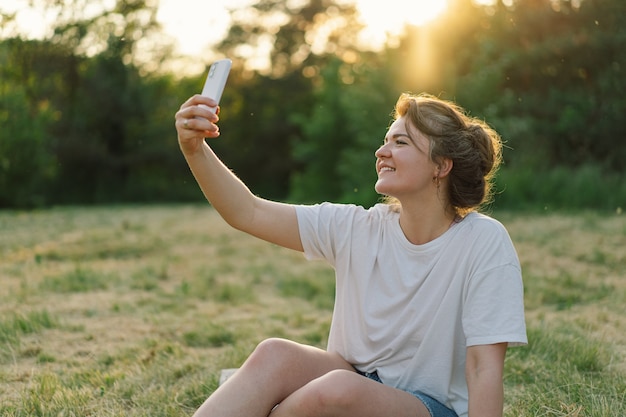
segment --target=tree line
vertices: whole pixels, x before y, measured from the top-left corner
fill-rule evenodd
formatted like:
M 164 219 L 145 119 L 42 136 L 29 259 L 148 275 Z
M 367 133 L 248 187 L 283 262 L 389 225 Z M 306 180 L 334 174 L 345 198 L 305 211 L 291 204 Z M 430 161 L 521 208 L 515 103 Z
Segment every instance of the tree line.
M 214 51 L 235 61 L 222 102 L 221 126 L 222 138 L 212 143 L 216 151 L 256 194 L 302 202 L 326 200 L 352 202 L 369 205 L 377 201 L 373 153 L 385 134 L 394 102 L 402 91 L 426 92 L 455 101 L 496 128 L 506 142 L 505 163 L 500 175 L 496 207 L 582 207 L 614 209 L 626 205 L 626 124 L 621 120 L 626 111 L 626 4 L 621 0 L 501 0 L 484 7 L 467 0 L 452 0 L 443 16 L 424 27 L 408 28 L 377 51 L 358 45 L 358 23 L 354 6 L 332 0 L 293 2 L 282 0 L 260 0 L 244 12 L 233 10 L 230 31 Z M 0 208 L 25 208 L 64 204 L 197 201 L 201 196 L 179 152 L 173 125 L 173 115 L 185 98 L 201 90 L 205 72 L 189 76 L 158 70 L 173 51 L 156 43 L 149 63 L 137 58 L 149 34 L 159 34 L 155 5 L 147 0 L 118 1 L 116 7 L 92 18 L 60 20 L 51 37 L 33 41 L 19 36 L 4 36 L 0 41 Z M 253 68 L 245 51 L 262 44 L 270 44 L 267 68 Z

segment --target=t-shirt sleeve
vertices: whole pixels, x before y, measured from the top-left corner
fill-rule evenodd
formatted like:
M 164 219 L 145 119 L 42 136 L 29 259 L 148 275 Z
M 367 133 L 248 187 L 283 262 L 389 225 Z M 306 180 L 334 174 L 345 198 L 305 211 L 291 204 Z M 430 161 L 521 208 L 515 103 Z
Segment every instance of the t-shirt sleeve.
M 484 239 L 484 245 L 477 245 L 485 263 L 474 271 L 467 284 L 463 306 L 463 328 L 465 333 L 467 346 L 491 344 L 508 342 L 509 346 L 517 346 L 527 344 L 524 310 L 524 292 L 520 264 L 507 232 L 502 229 Z
M 324 259 L 333 264 L 336 258 L 337 248 L 341 243 L 336 236 L 347 236 L 346 219 L 346 207 L 329 203 L 324 203 L 313 205 L 304 205 L 296 206 L 296 211 L 300 235 L 305 257 L 310 260 L 315 260 Z
M 526 345 L 527 340 L 524 316 L 523 295 L 523 288 L 520 270 L 517 265 L 508 264 L 482 273 L 474 277 L 468 291 L 463 312 L 463 324 L 467 346 L 491 344 L 508 342 L 509 346 Z
M 358 230 L 362 231 L 369 224 L 372 217 L 372 213 L 360 206 L 348 204 L 337 204 L 325 202 L 321 204 L 296 206 L 296 211 L 300 235 L 305 257 L 310 260 L 324 259 L 334 266 L 338 253 L 350 253 L 355 235 L 355 225 L 358 225 Z

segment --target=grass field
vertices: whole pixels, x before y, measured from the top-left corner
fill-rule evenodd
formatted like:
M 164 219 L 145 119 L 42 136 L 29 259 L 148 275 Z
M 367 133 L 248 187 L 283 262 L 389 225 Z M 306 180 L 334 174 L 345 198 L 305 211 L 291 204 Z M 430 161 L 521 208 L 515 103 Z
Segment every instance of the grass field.
M 305 261 L 302 255 L 261 242 L 228 228 L 208 206 L 143 206 L 135 207 L 69 208 L 30 212 L 0 212 L 0 416 L 188 416 L 217 386 L 220 368 L 237 367 L 260 340 L 274 335 L 324 347 L 329 326 L 333 293 L 333 273 L 326 264 Z M 529 347 L 509 349 L 506 365 L 506 416 L 626 416 L 626 215 L 601 213 L 523 215 L 497 212 L 494 216 L 507 226 L 518 250 L 524 271 Z

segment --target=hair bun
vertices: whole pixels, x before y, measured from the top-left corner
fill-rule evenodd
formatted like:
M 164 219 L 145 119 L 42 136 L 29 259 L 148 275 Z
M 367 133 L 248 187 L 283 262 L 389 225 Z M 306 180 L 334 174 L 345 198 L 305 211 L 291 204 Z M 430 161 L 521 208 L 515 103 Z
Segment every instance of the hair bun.
M 495 133 L 489 126 L 477 123 L 473 123 L 467 129 L 470 135 L 470 139 L 480 155 L 481 165 L 482 172 L 484 176 L 488 176 L 498 162 L 499 163 L 501 156 L 501 146 L 499 141 L 494 141 L 493 138 Z

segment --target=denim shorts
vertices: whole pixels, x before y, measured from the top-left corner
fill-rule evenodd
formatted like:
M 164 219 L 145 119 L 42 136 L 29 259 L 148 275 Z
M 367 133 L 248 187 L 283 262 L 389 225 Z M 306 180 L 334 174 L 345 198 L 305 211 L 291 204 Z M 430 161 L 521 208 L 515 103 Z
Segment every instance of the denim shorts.
M 429 412 L 432 417 L 459 417 L 456 413 L 432 397 L 420 391 L 405 391 L 407 392 L 415 397 L 419 400 L 425 405 Z M 357 373 L 364 376 L 377 382 L 382 383 L 377 373 L 377 372 L 370 373 L 364 372 L 357 370 Z

